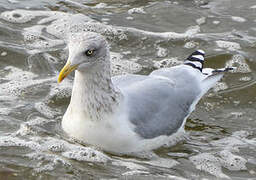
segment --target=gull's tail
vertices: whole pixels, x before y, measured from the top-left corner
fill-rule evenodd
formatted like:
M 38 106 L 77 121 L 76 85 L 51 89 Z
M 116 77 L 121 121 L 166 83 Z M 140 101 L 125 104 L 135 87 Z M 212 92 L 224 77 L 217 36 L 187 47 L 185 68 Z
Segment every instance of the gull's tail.
M 198 50 L 194 52 L 185 60 L 184 64 L 187 65 L 191 66 L 196 69 L 200 70 L 202 73 L 204 62 L 205 52 L 202 50 Z
M 207 68 L 203 68 L 204 62 L 205 52 L 202 50 L 198 50 L 194 52 L 185 60 L 184 64 L 192 67 L 201 71 L 203 76 L 204 76 L 202 81 L 201 85 L 203 92 L 202 94 L 206 93 L 210 88 L 211 88 L 223 77 L 224 73 L 235 69 L 235 67 L 230 67 L 218 69 Z

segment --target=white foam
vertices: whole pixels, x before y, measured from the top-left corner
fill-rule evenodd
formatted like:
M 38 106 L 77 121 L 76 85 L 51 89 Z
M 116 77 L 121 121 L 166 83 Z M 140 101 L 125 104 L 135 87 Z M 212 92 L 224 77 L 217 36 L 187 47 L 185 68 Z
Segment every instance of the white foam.
M 236 16 L 232 16 L 231 19 L 234 21 L 242 23 L 242 22 L 246 22 L 246 19 L 241 17 Z
M 36 95 L 41 89 L 40 87 L 44 86 L 46 84 L 53 80 L 51 79 L 34 79 L 38 77 L 36 74 L 26 71 L 24 71 L 18 68 L 10 66 L 8 66 L 3 69 L 6 71 L 5 76 L 6 77 L 2 78 L 8 82 L 0 84 L 1 90 L 7 94 L 11 95 L 16 96 L 24 97 L 28 95 L 30 96 L 32 95 Z
M 37 22 L 37 25 L 25 28 L 23 33 L 24 39 L 31 48 L 36 49 L 46 48 L 53 47 L 61 45 L 65 42 L 62 41 L 67 41 L 68 37 L 73 33 L 84 31 L 93 31 L 102 34 L 110 39 L 118 38 L 120 40 L 127 39 L 123 29 L 116 27 L 105 25 L 94 20 L 82 14 L 78 14 L 72 15 L 72 14 L 54 11 L 40 11 L 32 10 L 34 11 L 26 10 L 14 10 L 12 11 L 8 11 L 1 13 L 0 18 L 13 23 L 26 23 L 30 21 L 35 18 L 39 17 L 42 19 Z M 60 38 L 58 39 L 53 39 L 48 36 L 42 36 L 44 30 L 51 35 Z M 29 53 L 36 53 L 39 51 L 32 50 L 34 51 L 29 51 Z
M 227 41 L 218 40 L 217 42 L 216 40 L 216 43 L 219 48 L 223 48 L 231 51 L 236 51 L 240 49 L 241 49 L 241 47 L 239 43 Z
M 196 23 L 199 25 L 205 24 L 206 22 L 206 17 L 202 17 L 198 19 L 196 19 Z
M 238 155 L 239 151 L 240 153 L 240 148 L 249 148 L 253 150 L 255 150 L 256 143 L 256 139 L 248 139 L 250 133 L 246 131 L 236 131 L 238 132 L 234 132 L 231 136 L 218 140 L 210 142 L 212 148 L 213 147 L 218 150 L 210 153 L 200 153 L 196 155 L 189 158 L 196 167 L 196 168 L 207 172 L 219 178 L 229 178 L 227 175 L 222 172 L 222 167 L 223 167 L 231 171 L 236 171 L 247 170 L 246 163 L 250 162 L 245 158 Z
M 228 85 L 224 82 L 219 82 L 213 87 L 213 91 L 216 92 L 218 92 L 223 90 L 228 89 Z
M 184 48 L 190 49 L 194 48 L 200 44 L 198 42 L 190 41 L 185 43 Z
M 220 147 L 224 149 L 225 150 L 235 151 L 239 151 L 239 147 L 251 147 L 249 146 L 255 147 L 256 145 L 256 139 L 248 139 L 246 138 L 250 135 L 249 132 L 245 131 L 239 131 L 235 132 L 229 137 L 224 138 L 219 140 L 213 141 L 210 143 L 214 146 Z
M 219 178 L 225 178 L 230 179 L 229 176 L 225 175 L 222 171 L 221 167 L 221 163 L 219 162 L 219 158 L 216 157 L 210 153 L 203 153 L 196 155 L 189 158 L 196 167 L 197 169 L 205 171 Z
M 11 66 L 6 66 L 4 69 L 4 70 L 9 73 L 5 73 L 5 75 L 4 79 L 8 80 L 12 80 L 27 81 L 28 79 L 32 79 L 37 77 L 37 75 L 33 73 L 26 71 L 22 71 L 24 70 Z
M 239 81 L 242 81 L 247 82 L 252 80 L 252 77 L 246 76 L 239 78 Z
M 63 17 L 54 21 L 49 25 L 46 27 L 46 31 L 51 34 L 57 37 L 67 39 L 70 35 L 70 34 L 79 32 L 88 31 L 96 32 L 101 34 L 105 36 L 110 39 L 118 38 L 119 40 L 126 39 L 127 39 L 126 35 L 125 35 L 123 30 L 119 29 L 119 28 L 97 22 L 81 14 L 77 14 L 75 15 L 71 15 Z
M 134 20 L 134 17 L 129 16 L 125 18 L 128 20 Z
M 0 52 L 2 53 L 0 54 L 2 57 L 7 56 L 7 52 L 6 51 L 2 51 L 4 52 Z
M 121 166 L 125 167 L 130 170 L 135 171 L 143 170 L 144 171 L 148 170 L 149 169 L 145 167 L 134 162 L 128 162 L 127 160 L 123 159 L 121 160 L 116 160 L 112 162 L 112 165 L 117 166 Z
M 222 166 L 232 171 L 248 170 L 247 169 L 246 165 L 247 161 L 247 160 L 237 155 L 235 155 L 229 151 L 225 150 L 222 151 L 217 154 L 221 157 L 220 159 L 220 163 L 221 161 Z
M 35 106 L 34 106 L 36 110 L 42 114 L 44 116 L 51 119 L 57 116 L 62 114 L 63 113 L 59 110 L 55 108 L 56 109 L 51 108 L 46 104 L 43 102 L 39 102 L 35 103 Z
M 91 148 L 86 148 L 84 147 L 79 149 L 67 151 L 62 153 L 63 156 L 70 159 L 74 159 L 79 161 L 96 162 L 106 162 L 111 159 L 100 151 L 95 151 L 95 150 Z
M 172 167 L 179 165 L 177 164 L 181 164 L 179 162 L 173 159 L 168 158 L 164 158 L 156 157 L 158 158 L 153 158 L 152 160 L 144 162 L 146 164 L 148 164 L 154 166 L 165 168 L 174 168 Z
M 159 46 L 157 48 L 157 52 L 156 56 L 158 57 L 162 57 L 162 58 L 167 56 L 168 54 L 168 50 Z
M 133 8 L 128 10 L 128 14 L 136 14 L 134 13 L 139 14 L 146 14 L 145 10 L 141 7 L 139 8 Z
M 25 147 L 29 148 L 33 150 L 39 150 L 41 149 L 41 145 L 36 142 L 32 141 L 28 141 L 21 139 L 17 137 L 7 136 L 0 136 L 0 146 L 3 147 L 9 147 L 14 146 L 21 147 Z
M 212 23 L 216 25 L 220 24 L 220 21 L 214 20 Z
M 158 69 L 163 68 L 170 67 L 182 64 L 183 62 L 178 60 L 178 58 L 174 57 L 172 58 L 164 59 L 160 61 L 153 61 L 154 65 L 153 63 L 153 66 Z
M 41 128 L 39 128 L 39 126 L 43 126 L 45 124 L 50 122 L 54 122 L 54 119 L 53 121 L 49 120 L 39 117 L 33 117 L 33 119 L 27 121 L 20 124 L 20 128 L 17 130 L 16 135 L 22 135 L 20 136 L 30 135 L 36 135 L 42 132 L 45 133 L 45 130 Z
M 168 179 L 169 178 L 172 180 L 188 180 L 188 179 L 176 176 L 172 175 L 168 175 Z M 202 180 L 203 180 L 203 179 L 202 178 Z
M 98 3 L 97 5 L 92 8 L 94 8 L 99 9 L 108 7 L 109 6 L 105 3 Z
M 128 32 L 134 33 L 135 35 L 137 34 L 141 36 L 148 37 L 154 37 L 166 40 L 172 40 L 183 39 L 187 39 L 191 38 L 199 32 L 200 32 L 200 27 L 198 26 L 190 26 L 185 33 L 167 32 L 152 32 L 138 29 L 129 27 L 124 28 L 120 28 Z
M 57 84 L 51 88 L 49 94 L 47 96 L 45 101 L 49 104 L 54 103 L 56 101 L 57 101 L 70 98 L 71 97 L 72 89 L 72 82 L 67 80 L 66 78 L 66 80 L 61 83 L 62 84 Z
M 135 170 L 131 170 L 133 171 L 128 171 L 122 174 L 122 176 L 128 176 L 141 175 L 146 175 L 151 174 L 147 171 Z
M 111 64 L 112 76 L 124 74 L 131 73 L 131 74 L 136 73 L 140 71 L 141 71 L 142 67 L 141 65 L 133 61 L 129 60 L 130 61 L 123 59 L 123 56 L 121 54 L 112 52 L 111 55 Z
M 240 118 L 245 114 L 243 112 L 230 112 L 230 114 L 229 118 L 233 118 L 238 119 L 236 118 Z M 235 104 L 239 104 L 239 102 L 235 102 Z
M 169 156 L 174 157 L 178 157 L 181 158 L 179 157 L 185 158 L 189 156 L 189 154 L 185 153 L 173 152 L 168 153 Z
M 34 14 L 30 12 L 28 12 L 25 10 L 17 10 L 13 11 L 7 11 L 0 14 L 0 17 L 5 20 L 9 22 L 16 23 L 25 23 L 30 21 L 35 18 Z
M 191 38 L 195 35 L 201 31 L 200 26 L 196 25 L 197 26 L 190 26 L 185 33 L 185 34 L 187 38 Z
M 225 67 L 237 67 L 232 71 L 235 73 L 250 73 L 251 71 L 250 67 L 249 66 L 246 62 L 244 56 L 240 55 L 241 54 L 237 54 L 233 56 L 231 60 L 230 60 L 226 63 Z

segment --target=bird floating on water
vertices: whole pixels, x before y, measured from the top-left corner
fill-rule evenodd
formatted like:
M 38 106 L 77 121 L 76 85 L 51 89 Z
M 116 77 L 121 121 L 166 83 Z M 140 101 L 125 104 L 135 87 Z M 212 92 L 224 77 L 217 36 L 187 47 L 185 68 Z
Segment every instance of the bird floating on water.
M 71 99 L 70 103 L 62 119 L 62 128 L 68 135 L 78 140 L 101 148 L 107 151 L 119 153 L 128 153 L 151 150 L 159 147 L 163 145 L 180 131 L 184 131 L 184 126 L 186 119 L 195 108 L 195 106 L 202 96 L 222 78 L 224 72 L 231 70 L 233 68 L 225 68 L 216 70 L 208 68 L 203 68 L 204 60 L 204 51 L 198 50 L 193 53 L 185 60 L 184 64 L 168 68 L 159 69 L 154 71 L 148 75 L 139 75 L 131 74 L 111 77 L 110 58 L 109 46 L 104 37 L 94 32 L 84 32 L 71 35 L 69 46 L 69 57 L 67 62 L 61 71 L 58 78 L 59 83 L 71 72 L 75 70 L 75 76 Z

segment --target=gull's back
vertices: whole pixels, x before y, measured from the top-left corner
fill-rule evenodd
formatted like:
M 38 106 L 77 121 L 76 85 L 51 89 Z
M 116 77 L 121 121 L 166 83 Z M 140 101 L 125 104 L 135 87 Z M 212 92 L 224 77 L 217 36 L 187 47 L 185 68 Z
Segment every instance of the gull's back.
M 211 73 L 205 74 L 203 72 L 203 56 L 202 51 L 197 51 L 190 55 L 183 65 L 176 66 L 171 68 L 160 69 L 152 72 L 149 76 L 137 75 L 132 75 L 118 76 L 113 78 L 113 84 L 120 89 L 124 96 L 126 108 L 128 109 L 128 117 L 129 119 L 135 127 L 135 132 L 145 139 L 149 139 L 164 135 L 170 135 L 178 131 L 183 126 L 185 121 L 188 116 L 194 109 L 196 104 L 200 99 L 223 75 L 226 69 L 215 72 L 213 69 L 207 70 Z M 200 59 L 197 53 L 201 56 Z
M 115 77 L 114 83 L 121 91 L 125 97 L 126 105 L 128 108 L 129 119 L 135 126 L 135 130 L 142 138 L 153 138 L 162 135 L 170 135 L 176 132 L 182 125 L 185 118 L 190 114 L 193 109 L 191 108 L 192 104 L 196 101 L 200 94 L 201 90 L 197 79 L 193 77 L 189 70 L 191 70 L 189 66 L 182 65 L 180 66 L 167 69 L 163 69 L 155 71 L 150 76 L 128 75 L 119 79 Z M 167 73 L 168 77 L 163 75 Z M 123 79 L 126 77 L 127 81 Z

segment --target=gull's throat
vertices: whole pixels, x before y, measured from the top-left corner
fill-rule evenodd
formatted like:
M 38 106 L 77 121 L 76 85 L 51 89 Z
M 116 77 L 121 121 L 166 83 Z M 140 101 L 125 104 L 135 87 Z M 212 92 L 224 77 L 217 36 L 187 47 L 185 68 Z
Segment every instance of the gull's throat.
M 116 108 L 119 104 L 122 96 L 119 90 L 114 87 L 111 80 L 109 64 L 105 63 L 101 63 L 93 67 L 99 69 L 91 69 L 88 71 L 83 72 L 79 71 L 75 71 L 75 76 L 74 83 L 70 105 L 69 105 L 73 112 L 84 114 L 88 117 L 88 119 L 93 121 L 97 121 L 101 120 L 114 113 L 115 113 Z

